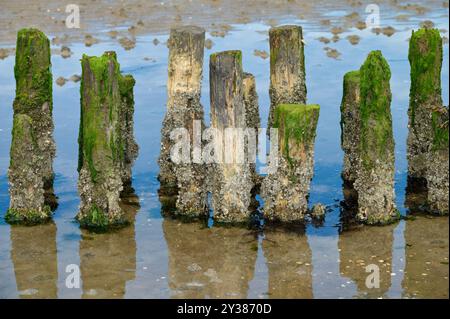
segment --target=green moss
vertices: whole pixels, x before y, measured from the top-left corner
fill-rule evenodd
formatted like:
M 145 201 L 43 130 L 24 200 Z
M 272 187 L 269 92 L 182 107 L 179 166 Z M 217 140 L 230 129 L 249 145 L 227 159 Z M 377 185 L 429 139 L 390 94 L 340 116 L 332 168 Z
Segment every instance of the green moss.
M 449 123 L 448 108 L 443 108 L 440 110 L 432 110 L 432 122 L 433 138 L 432 149 L 433 151 L 440 150 L 448 150 L 449 146 Z
M 81 99 L 81 112 L 79 138 L 79 160 L 78 171 L 85 163 L 88 165 L 92 181 L 96 182 L 100 170 L 107 169 L 114 163 L 121 158 L 123 151 L 123 145 L 121 136 L 118 130 L 118 126 L 120 102 L 120 90 L 118 82 L 120 77 L 119 66 L 114 52 L 105 52 L 101 57 L 91 57 L 84 55 L 81 61 L 82 67 L 82 80 L 80 89 Z
M 282 145 L 280 146 L 283 151 L 283 155 L 288 161 L 293 162 L 289 152 L 289 140 L 294 139 L 298 144 L 302 144 L 306 149 L 311 147 L 316 135 L 316 130 L 320 109 L 319 105 L 287 104 L 280 104 L 275 108 L 274 119 L 274 128 L 279 128 L 280 139 L 282 139 Z
M 9 208 L 5 216 L 5 221 L 10 224 L 33 225 L 41 224 L 49 222 L 51 219 L 52 213 L 50 207 L 46 205 L 41 211 L 37 210 L 31 210 L 21 209 Z
M 40 31 L 36 29 L 31 28 L 27 29 L 22 29 L 18 32 L 16 48 L 16 55 L 14 71 L 16 80 L 16 98 L 14 102 L 14 110 L 18 113 L 29 113 L 33 111 L 39 113 L 43 104 L 47 102 L 51 113 L 52 111 L 52 80 L 50 54 L 50 44 L 48 38 Z
M 95 232 L 104 232 L 116 229 L 122 227 L 126 226 L 129 222 L 123 218 L 118 218 L 112 219 L 101 209 L 94 205 L 87 214 L 85 214 L 81 217 L 76 217 L 79 223 L 81 228 L 88 229 Z
M 394 152 L 394 145 L 391 114 L 390 107 L 391 100 L 390 81 L 391 74 L 389 66 L 380 51 L 372 51 L 368 56 L 365 62 L 361 67 L 360 72 L 360 93 L 361 97 L 360 110 L 361 120 L 360 129 L 360 150 L 363 163 L 366 167 L 373 167 L 376 160 L 382 160 Z
M 438 29 L 430 29 L 422 28 L 415 32 L 412 30 L 412 35 L 410 40 L 408 58 L 411 66 L 410 75 L 411 79 L 410 98 L 410 106 L 411 124 L 414 128 L 416 108 L 421 104 L 432 101 L 438 105 L 442 105 L 441 92 L 441 72 L 443 55 L 442 40 Z

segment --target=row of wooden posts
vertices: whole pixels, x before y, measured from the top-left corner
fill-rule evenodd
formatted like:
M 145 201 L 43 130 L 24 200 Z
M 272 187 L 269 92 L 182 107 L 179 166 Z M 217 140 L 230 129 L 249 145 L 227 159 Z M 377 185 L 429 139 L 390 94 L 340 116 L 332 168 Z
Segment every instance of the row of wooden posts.
M 164 212 L 191 218 L 207 217 L 212 209 L 214 221 L 222 223 L 247 223 L 258 207 L 255 197 L 258 192 L 264 201 L 264 217 L 267 221 L 288 222 L 303 221 L 308 211 L 308 195 L 314 167 L 314 146 L 320 106 L 306 104 L 305 58 L 301 26 L 283 26 L 270 28 L 270 108 L 268 126 L 279 130 L 271 138 L 278 141 L 277 157 L 269 159 L 269 166 L 276 167 L 263 177 L 256 173 L 255 163 L 175 163 L 171 157 L 172 131 L 181 127 L 189 132 L 191 149 L 195 149 L 196 121 L 201 131 L 205 128 L 203 107 L 200 102 L 205 30 L 194 26 L 172 28 L 169 39 L 168 84 L 168 104 L 161 132 L 160 172 L 158 178 L 161 184 L 159 194 Z M 133 136 L 134 88 L 135 81 L 131 75 L 121 75 L 115 52 L 106 52 L 100 57 L 82 56 L 81 111 L 79 135 L 78 189 L 81 201 L 77 219 L 83 227 L 107 227 L 124 224 L 123 212 L 119 204 L 132 196 L 131 169 L 139 150 Z M 345 154 L 342 176 L 346 185 L 354 189 L 357 219 L 368 224 L 387 224 L 399 218 L 395 203 L 394 180 L 394 146 L 391 112 L 390 68 L 380 51 L 372 51 L 358 71 L 349 72 L 344 77 L 344 89 L 341 107 L 341 142 Z M 10 207 L 5 218 L 12 223 L 37 223 L 48 220 L 57 204 L 53 189 L 53 161 L 55 154 L 52 114 L 52 81 L 49 40 L 37 29 L 22 29 L 18 34 L 15 65 L 16 91 L 9 172 Z M 408 139 L 409 183 L 426 185 L 428 192 L 423 208 L 438 214 L 448 214 L 448 108 L 442 105 L 441 90 L 442 40 L 437 29 L 421 29 L 411 35 L 410 45 L 411 83 Z M 214 52 L 210 58 L 211 127 L 223 132 L 227 128 L 260 128 L 259 108 L 254 76 L 243 71 L 241 51 Z M 224 153 L 237 151 L 223 148 Z

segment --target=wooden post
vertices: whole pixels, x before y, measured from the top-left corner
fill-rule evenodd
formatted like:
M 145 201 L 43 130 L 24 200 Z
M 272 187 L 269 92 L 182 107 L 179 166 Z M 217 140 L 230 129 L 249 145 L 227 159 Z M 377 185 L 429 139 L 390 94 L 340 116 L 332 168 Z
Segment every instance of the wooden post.
M 408 168 L 408 194 L 421 193 L 424 189 L 427 196 L 427 205 L 420 204 L 429 212 L 436 214 L 448 214 L 449 177 L 448 132 L 448 108 L 443 107 L 441 93 L 441 73 L 443 53 L 442 39 L 438 30 L 424 28 L 412 32 L 408 55 L 411 67 L 411 80 L 409 114 L 409 131 L 407 144 Z M 414 209 L 418 207 L 414 201 L 408 201 Z
M 246 147 L 247 153 L 247 159 L 251 161 L 250 165 L 252 170 L 253 178 L 255 185 L 255 187 L 259 188 L 261 181 L 261 177 L 256 171 L 256 158 L 258 154 L 258 137 L 260 126 L 260 118 L 259 111 L 258 96 L 256 90 L 256 83 L 255 78 L 252 74 L 248 73 L 243 73 L 243 92 L 244 102 L 246 117 L 246 127 L 249 133 L 247 137 L 248 143 Z M 254 192 L 257 192 L 256 188 Z
M 174 215 L 182 215 L 186 217 L 206 217 L 208 213 L 207 204 L 207 195 L 205 183 L 205 170 L 198 153 L 201 146 L 201 133 L 205 127 L 203 107 L 200 103 L 202 74 L 203 70 L 203 59 L 205 32 L 203 28 L 192 26 L 176 27 L 171 30 L 169 41 L 168 99 L 167 110 L 163 123 L 161 149 L 159 161 L 160 171 L 158 178 L 161 184 L 159 192 L 160 199 L 164 206 L 172 206 Z M 175 163 L 171 157 L 171 149 L 176 142 L 170 138 L 171 133 L 180 128 L 186 129 L 189 135 L 190 157 L 189 163 Z M 199 145 L 195 145 L 195 140 L 200 141 Z
M 57 204 L 53 191 L 53 161 L 55 154 L 55 144 L 53 138 L 52 100 L 52 80 L 50 56 L 50 46 L 48 38 L 40 31 L 36 29 L 23 29 L 18 32 L 16 51 L 15 73 L 16 83 L 16 97 L 13 104 L 14 118 L 10 155 L 11 159 L 8 173 L 10 188 L 10 206 L 6 215 L 7 221 L 13 223 L 29 223 L 33 224 L 47 221 L 51 216 L 51 209 L 56 208 Z
M 91 57 L 84 55 L 81 61 L 82 66 L 81 99 L 81 110 L 79 140 L 79 175 L 78 188 L 81 200 L 80 209 L 77 218 L 82 227 L 93 228 L 103 228 L 123 224 L 123 210 L 119 207 L 120 193 L 123 189 L 121 169 L 123 165 L 125 143 L 123 139 L 120 124 L 121 97 L 119 86 L 120 70 L 114 52 L 106 52 L 100 57 Z
M 132 167 L 136 158 L 137 158 L 139 151 L 139 147 L 136 142 L 134 136 L 134 97 L 133 90 L 135 83 L 134 78 L 130 75 L 121 75 L 119 78 L 119 88 L 121 97 L 120 112 L 120 124 L 121 134 L 124 144 L 124 150 L 122 173 L 122 177 L 123 189 L 121 195 L 122 199 L 131 203 L 132 199 L 137 200 L 132 185 Z
M 344 182 L 352 186 L 356 178 L 357 165 L 359 157 L 358 154 L 358 148 L 360 136 L 360 122 L 361 118 L 360 111 L 360 76 L 359 71 L 352 71 L 345 74 L 343 85 L 343 96 L 341 106 L 341 146 L 344 152 L 344 162 L 342 174 Z
M 218 53 L 212 54 L 210 58 L 210 87 L 211 109 L 211 127 L 217 130 L 219 138 L 215 139 L 215 152 L 224 155 L 216 157 L 216 162 L 213 166 L 211 172 L 213 176 L 212 189 L 212 206 L 214 213 L 214 218 L 217 222 L 234 223 L 240 223 L 247 222 L 250 217 L 251 191 L 253 187 L 252 174 L 250 164 L 243 155 L 245 151 L 243 140 L 244 136 L 243 132 L 246 127 L 246 112 L 244 100 L 243 88 L 242 51 L 225 51 Z
M 433 136 L 432 119 L 432 112 L 434 108 L 442 107 L 441 88 L 442 46 L 442 40 L 437 29 L 423 29 L 413 32 L 410 40 L 408 57 L 411 65 L 411 76 L 410 99 L 408 114 L 409 116 L 409 128 L 407 144 L 408 172 L 409 183 L 422 184 L 426 185 L 427 157 L 432 145 Z
M 390 106 L 391 101 L 390 80 L 390 71 L 389 66 L 380 51 L 371 51 L 360 70 L 360 92 L 361 96 L 360 111 L 361 116 L 360 129 L 360 139 L 358 150 L 360 155 L 357 176 L 354 186 L 358 194 L 358 208 L 357 219 L 368 224 L 386 224 L 398 219 L 398 213 L 395 202 L 394 183 L 394 144 Z
M 320 109 L 319 105 L 281 104 L 275 109 L 273 127 L 278 129 L 279 160 L 274 172 L 269 173 L 264 179 L 262 185 L 261 194 L 264 200 L 264 214 L 266 219 L 270 221 L 294 222 L 303 220 L 308 209 L 307 199 L 309 194 L 310 182 L 313 176 L 314 158 L 314 145 L 317 125 Z
M 269 92 L 271 102 L 269 114 L 268 128 L 271 128 L 273 124 L 274 109 L 280 104 L 305 104 L 307 92 L 305 77 L 305 63 L 302 27 L 294 25 L 287 25 L 285 26 L 274 27 L 269 30 L 270 54 L 270 88 Z
M 432 145 L 427 157 L 427 171 L 426 176 L 428 191 L 427 199 L 428 205 L 427 209 L 432 213 L 442 215 L 449 215 L 449 111 L 448 107 L 438 107 L 432 111 L 432 122 L 433 134 Z

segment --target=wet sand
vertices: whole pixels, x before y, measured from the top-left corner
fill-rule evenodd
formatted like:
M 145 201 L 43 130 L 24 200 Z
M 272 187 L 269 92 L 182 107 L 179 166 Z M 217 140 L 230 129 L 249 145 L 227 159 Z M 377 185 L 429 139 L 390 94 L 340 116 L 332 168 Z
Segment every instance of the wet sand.
M 215 37 L 224 37 L 234 24 L 242 24 L 258 22 L 273 26 L 278 24 L 287 18 L 297 18 L 313 25 L 320 31 L 329 30 L 334 36 L 352 27 L 365 28 L 366 5 L 363 1 L 349 0 L 326 1 L 294 0 L 262 0 L 232 1 L 228 0 L 168 1 L 161 0 L 155 1 L 132 0 L 128 1 L 108 1 L 82 0 L 76 1 L 80 9 L 80 29 L 68 29 L 64 23 L 68 15 L 63 2 L 52 0 L 48 1 L 42 0 L 27 1 L 23 0 L 11 1 L 2 1 L 0 13 L 0 44 L 14 44 L 17 31 L 25 26 L 38 28 L 53 37 L 53 44 L 66 44 L 77 41 L 85 40 L 86 36 L 96 39 L 110 37 L 120 41 L 132 40 L 136 35 L 148 33 L 167 33 L 172 26 L 194 24 L 203 27 Z M 428 1 L 411 0 L 406 3 L 387 0 L 378 1 L 381 17 L 399 16 L 403 21 L 415 17 L 420 17 L 437 9 L 448 8 L 448 0 Z M 393 32 L 389 26 L 385 26 L 387 32 Z M 90 39 L 86 42 L 93 44 Z

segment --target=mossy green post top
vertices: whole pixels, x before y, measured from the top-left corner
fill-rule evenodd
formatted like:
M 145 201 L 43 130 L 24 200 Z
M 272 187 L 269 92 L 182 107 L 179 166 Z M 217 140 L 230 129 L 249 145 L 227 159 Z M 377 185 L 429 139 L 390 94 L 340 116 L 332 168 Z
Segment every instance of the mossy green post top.
M 279 129 L 279 145 L 281 153 L 289 160 L 296 159 L 301 159 L 303 153 L 307 150 L 313 147 L 316 134 L 316 129 L 320 110 L 320 106 L 316 104 L 307 105 L 301 104 L 281 104 L 276 107 L 274 119 L 274 127 Z
M 29 111 L 33 108 L 41 108 L 46 102 L 51 114 L 52 108 L 52 81 L 50 53 L 50 44 L 49 40 L 43 32 L 33 28 L 21 29 L 18 33 L 17 39 L 15 65 L 14 69 L 16 81 L 16 99 L 14 103 L 14 108 L 16 112 L 25 113 Z
M 391 99 L 390 81 L 391 75 L 390 69 L 388 63 L 382 55 L 381 51 L 372 51 L 367 58 L 360 70 L 360 89 L 361 101 L 360 105 L 361 119 L 361 133 L 360 146 L 362 154 L 362 159 L 364 164 L 370 166 L 376 161 L 385 159 L 388 155 L 393 154 L 394 148 L 391 113 L 390 109 Z

